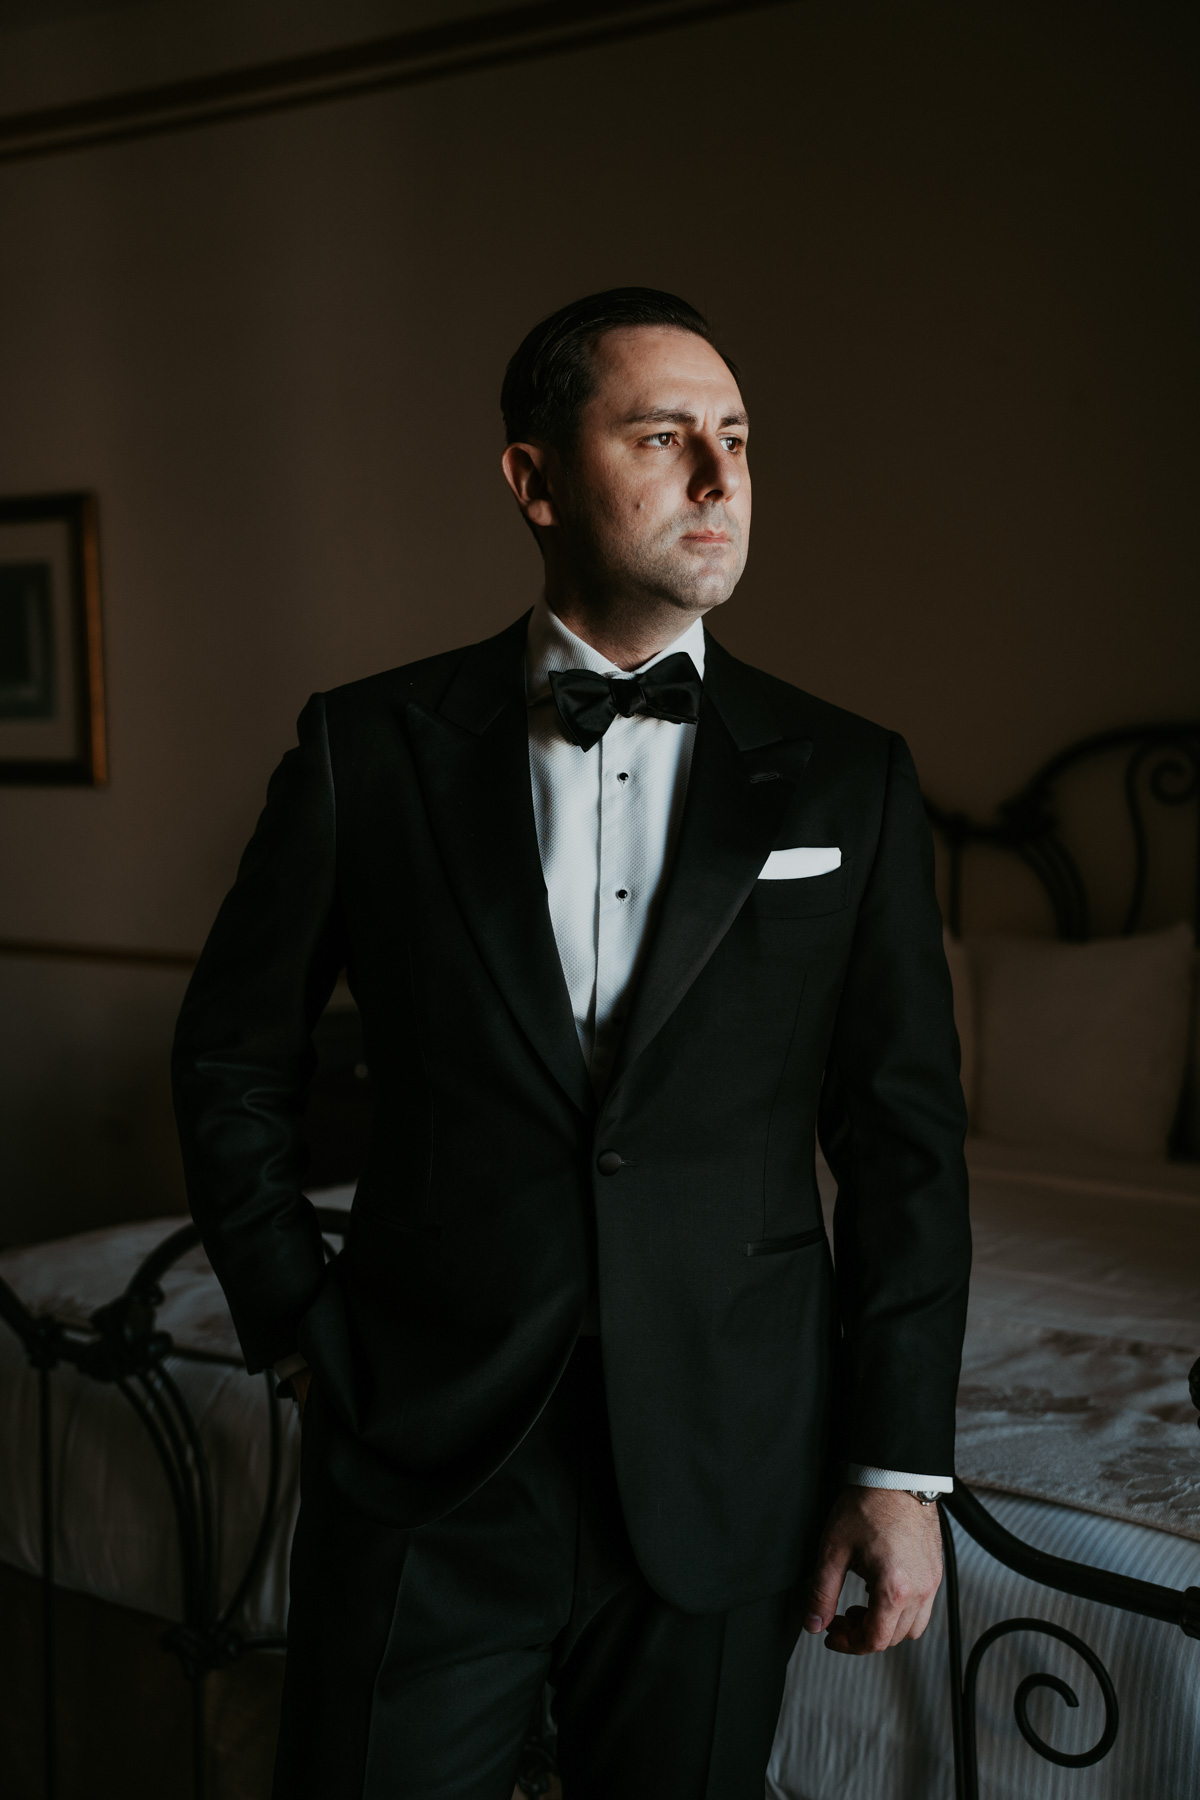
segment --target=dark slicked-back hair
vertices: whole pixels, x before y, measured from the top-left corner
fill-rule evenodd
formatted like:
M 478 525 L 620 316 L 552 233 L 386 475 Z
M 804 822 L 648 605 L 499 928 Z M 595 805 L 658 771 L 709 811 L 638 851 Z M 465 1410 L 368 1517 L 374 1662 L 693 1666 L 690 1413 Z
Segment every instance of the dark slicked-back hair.
M 500 396 L 507 443 L 536 440 L 566 451 L 574 441 L 580 411 L 595 390 L 591 348 L 608 331 L 633 326 L 675 327 L 692 333 L 716 347 L 709 323 L 699 311 L 677 296 L 651 288 L 623 287 L 588 296 L 559 309 L 531 330 L 508 363 Z M 736 378 L 737 372 L 731 360 L 718 350 Z

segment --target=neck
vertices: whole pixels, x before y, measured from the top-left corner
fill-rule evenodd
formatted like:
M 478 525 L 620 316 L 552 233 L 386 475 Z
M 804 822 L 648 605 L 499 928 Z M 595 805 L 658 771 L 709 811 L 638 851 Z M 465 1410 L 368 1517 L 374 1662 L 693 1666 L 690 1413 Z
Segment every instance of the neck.
M 665 600 L 641 596 L 628 600 L 615 596 L 601 604 L 590 603 L 577 593 L 560 588 L 547 580 L 546 603 L 567 628 L 621 670 L 634 671 L 671 644 L 710 608 L 686 609 Z

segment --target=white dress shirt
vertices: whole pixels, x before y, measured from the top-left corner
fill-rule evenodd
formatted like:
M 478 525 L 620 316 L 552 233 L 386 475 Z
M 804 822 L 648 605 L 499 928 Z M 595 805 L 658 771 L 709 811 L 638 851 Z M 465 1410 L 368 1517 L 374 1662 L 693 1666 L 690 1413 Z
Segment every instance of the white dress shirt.
M 616 717 L 598 743 L 585 753 L 566 735 L 554 703 L 549 674 L 577 667 L 625 679 L 629 675 L 571 632 L 540 599 L 529 622 L 526 656 L 530 770 L 538 843 L 553 929 L 583 1052 L 598 1094 L 606 1084 L 658 902 L 670 868 L 690 772 L 696 728 L 646 716 Z M 949 1492 L 951 1479 L 849 1464 L 845 1478 L 854 1485 Z M 681 636 L 640 667 L 639 673 L 677 652 L 686 652 L 703 678 L 705 655 L 703 623 L 698 618 Z
M 605 1086 L 655 910 L 672 859 L 690 770 L 696 727 L 643 716 L 617 717 L 593 749 L 583 753 L 565 734 L 553 699 L 549 673 L 579 668 L 627 679 L 627 674 L 570 631 L 541 600 L 530 617 L 526 657 L 530 770 L 539 849 L 553 929 L 583 1051 L 598 1093 Z M 698 618 L 681 637 L 640 667 L 641 671 L 682 650 L 704 677 L 704 634 Z

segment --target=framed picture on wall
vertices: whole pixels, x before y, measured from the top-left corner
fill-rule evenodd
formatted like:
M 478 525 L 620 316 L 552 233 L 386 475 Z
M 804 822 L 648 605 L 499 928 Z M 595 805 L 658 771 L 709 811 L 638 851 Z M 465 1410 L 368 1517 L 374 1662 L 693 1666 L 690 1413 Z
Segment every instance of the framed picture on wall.
M 0 498 L 0 784 L 103 784 L 107 775 L 101 633 L 97 505 L 93 495 L 76 493 Z

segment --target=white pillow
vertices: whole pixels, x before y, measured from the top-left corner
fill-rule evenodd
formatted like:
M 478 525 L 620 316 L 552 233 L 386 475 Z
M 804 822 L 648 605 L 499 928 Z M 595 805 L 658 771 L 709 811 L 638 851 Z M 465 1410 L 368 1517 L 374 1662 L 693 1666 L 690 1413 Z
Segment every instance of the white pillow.
M 1181 1097 L 1186 1063 L 1193 942 L 1190 927 L 1181 924 L 1162 931 L 1077 945 L 1027 937 L 976 933 L 967 939 L 975 1007 L 975 1129 L 985 1136 L 1027 1145 L 1076 1148 L 1133 1156 L 1164 1158 Z
M 961 1082 L 968 1113 L 972 1115 L 974 1102 L 975 1036 L 974 1005 L 969 958 L 964 941 L 953 937 L 947 927 L 943 933 L 944 947 L 952 983 L 954 1018 L 961 1049 Z

